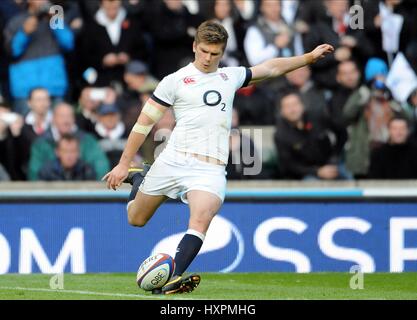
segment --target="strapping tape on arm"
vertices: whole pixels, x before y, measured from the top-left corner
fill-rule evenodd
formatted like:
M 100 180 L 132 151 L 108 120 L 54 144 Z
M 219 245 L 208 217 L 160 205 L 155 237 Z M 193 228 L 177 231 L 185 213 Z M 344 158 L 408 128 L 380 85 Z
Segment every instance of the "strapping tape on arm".
M 144 107 L 143 106 L 142 113 L 144 113 L 146 115 L 156 123 L 163 117 L 163 112 L 161 111 L 155 106 L 150 103 L 147 102 Z
M 147 136 L 152 129 L 154 125 L 155 124 L 147 125 L 143 125 L 136 123 L 132 129 L 132 131 Z

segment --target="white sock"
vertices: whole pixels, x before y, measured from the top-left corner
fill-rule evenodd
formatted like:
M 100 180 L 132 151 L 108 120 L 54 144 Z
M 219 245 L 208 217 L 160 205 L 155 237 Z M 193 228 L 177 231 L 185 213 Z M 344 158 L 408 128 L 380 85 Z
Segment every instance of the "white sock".
M 205 238 L 205 234 L 203 234 L 197 231 L 192 229 L 188 229 L 186 233 L 187 234 L 193 235 L 199 238 L 204 242 Z

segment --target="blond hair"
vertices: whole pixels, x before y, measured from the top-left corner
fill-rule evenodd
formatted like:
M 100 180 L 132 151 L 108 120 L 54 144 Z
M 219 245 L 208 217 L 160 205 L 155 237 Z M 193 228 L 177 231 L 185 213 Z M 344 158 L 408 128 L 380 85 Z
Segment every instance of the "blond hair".
M 223 44 L 223 49 L 227 46 L 228 34 L 225 28 L 220 24 L 212 20 L 202 22 L 198 28 L 195 36 L 195 40 L 196 44 L 202 43 L 213 44 Z

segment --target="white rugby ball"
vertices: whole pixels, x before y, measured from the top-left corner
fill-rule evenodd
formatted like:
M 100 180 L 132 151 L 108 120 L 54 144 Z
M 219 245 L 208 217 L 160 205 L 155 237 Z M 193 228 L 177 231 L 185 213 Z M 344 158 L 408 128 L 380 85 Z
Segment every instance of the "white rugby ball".
M 172 275 L 175 269 L 175 261 L 170 255 L 162 253 L 158 253 L 147 258 L 143 262 L 139 267 L 137 274 L 136 280 L 139 287 L 144 290 L 149 291 L 160 288 L 168 282 Z

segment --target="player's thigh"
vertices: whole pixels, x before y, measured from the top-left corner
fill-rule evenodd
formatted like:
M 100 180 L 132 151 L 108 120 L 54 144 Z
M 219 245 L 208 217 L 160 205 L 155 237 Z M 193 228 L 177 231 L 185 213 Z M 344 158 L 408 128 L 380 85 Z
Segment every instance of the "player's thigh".
M 168 199 L 168 197 L 164 195 L 151 195 L 145 194 L 139 191 L 136 195 L 135 199 L 129 206 L 128 211 L 128 215 L 129 223 L 133 225 L 140 226 L 144 226 L 147 222 L 153 215 L 160 205 Z
M 187 192 L 187 199 L 189 204 L 190 210 L 190 215 L 189 228 L 200 232 L 205 234 L 213 218 L 217 213 L 222 205 L 222 201 L 218 196 L 213 193 L 207 191 L 197 190 L 191 190 Z

